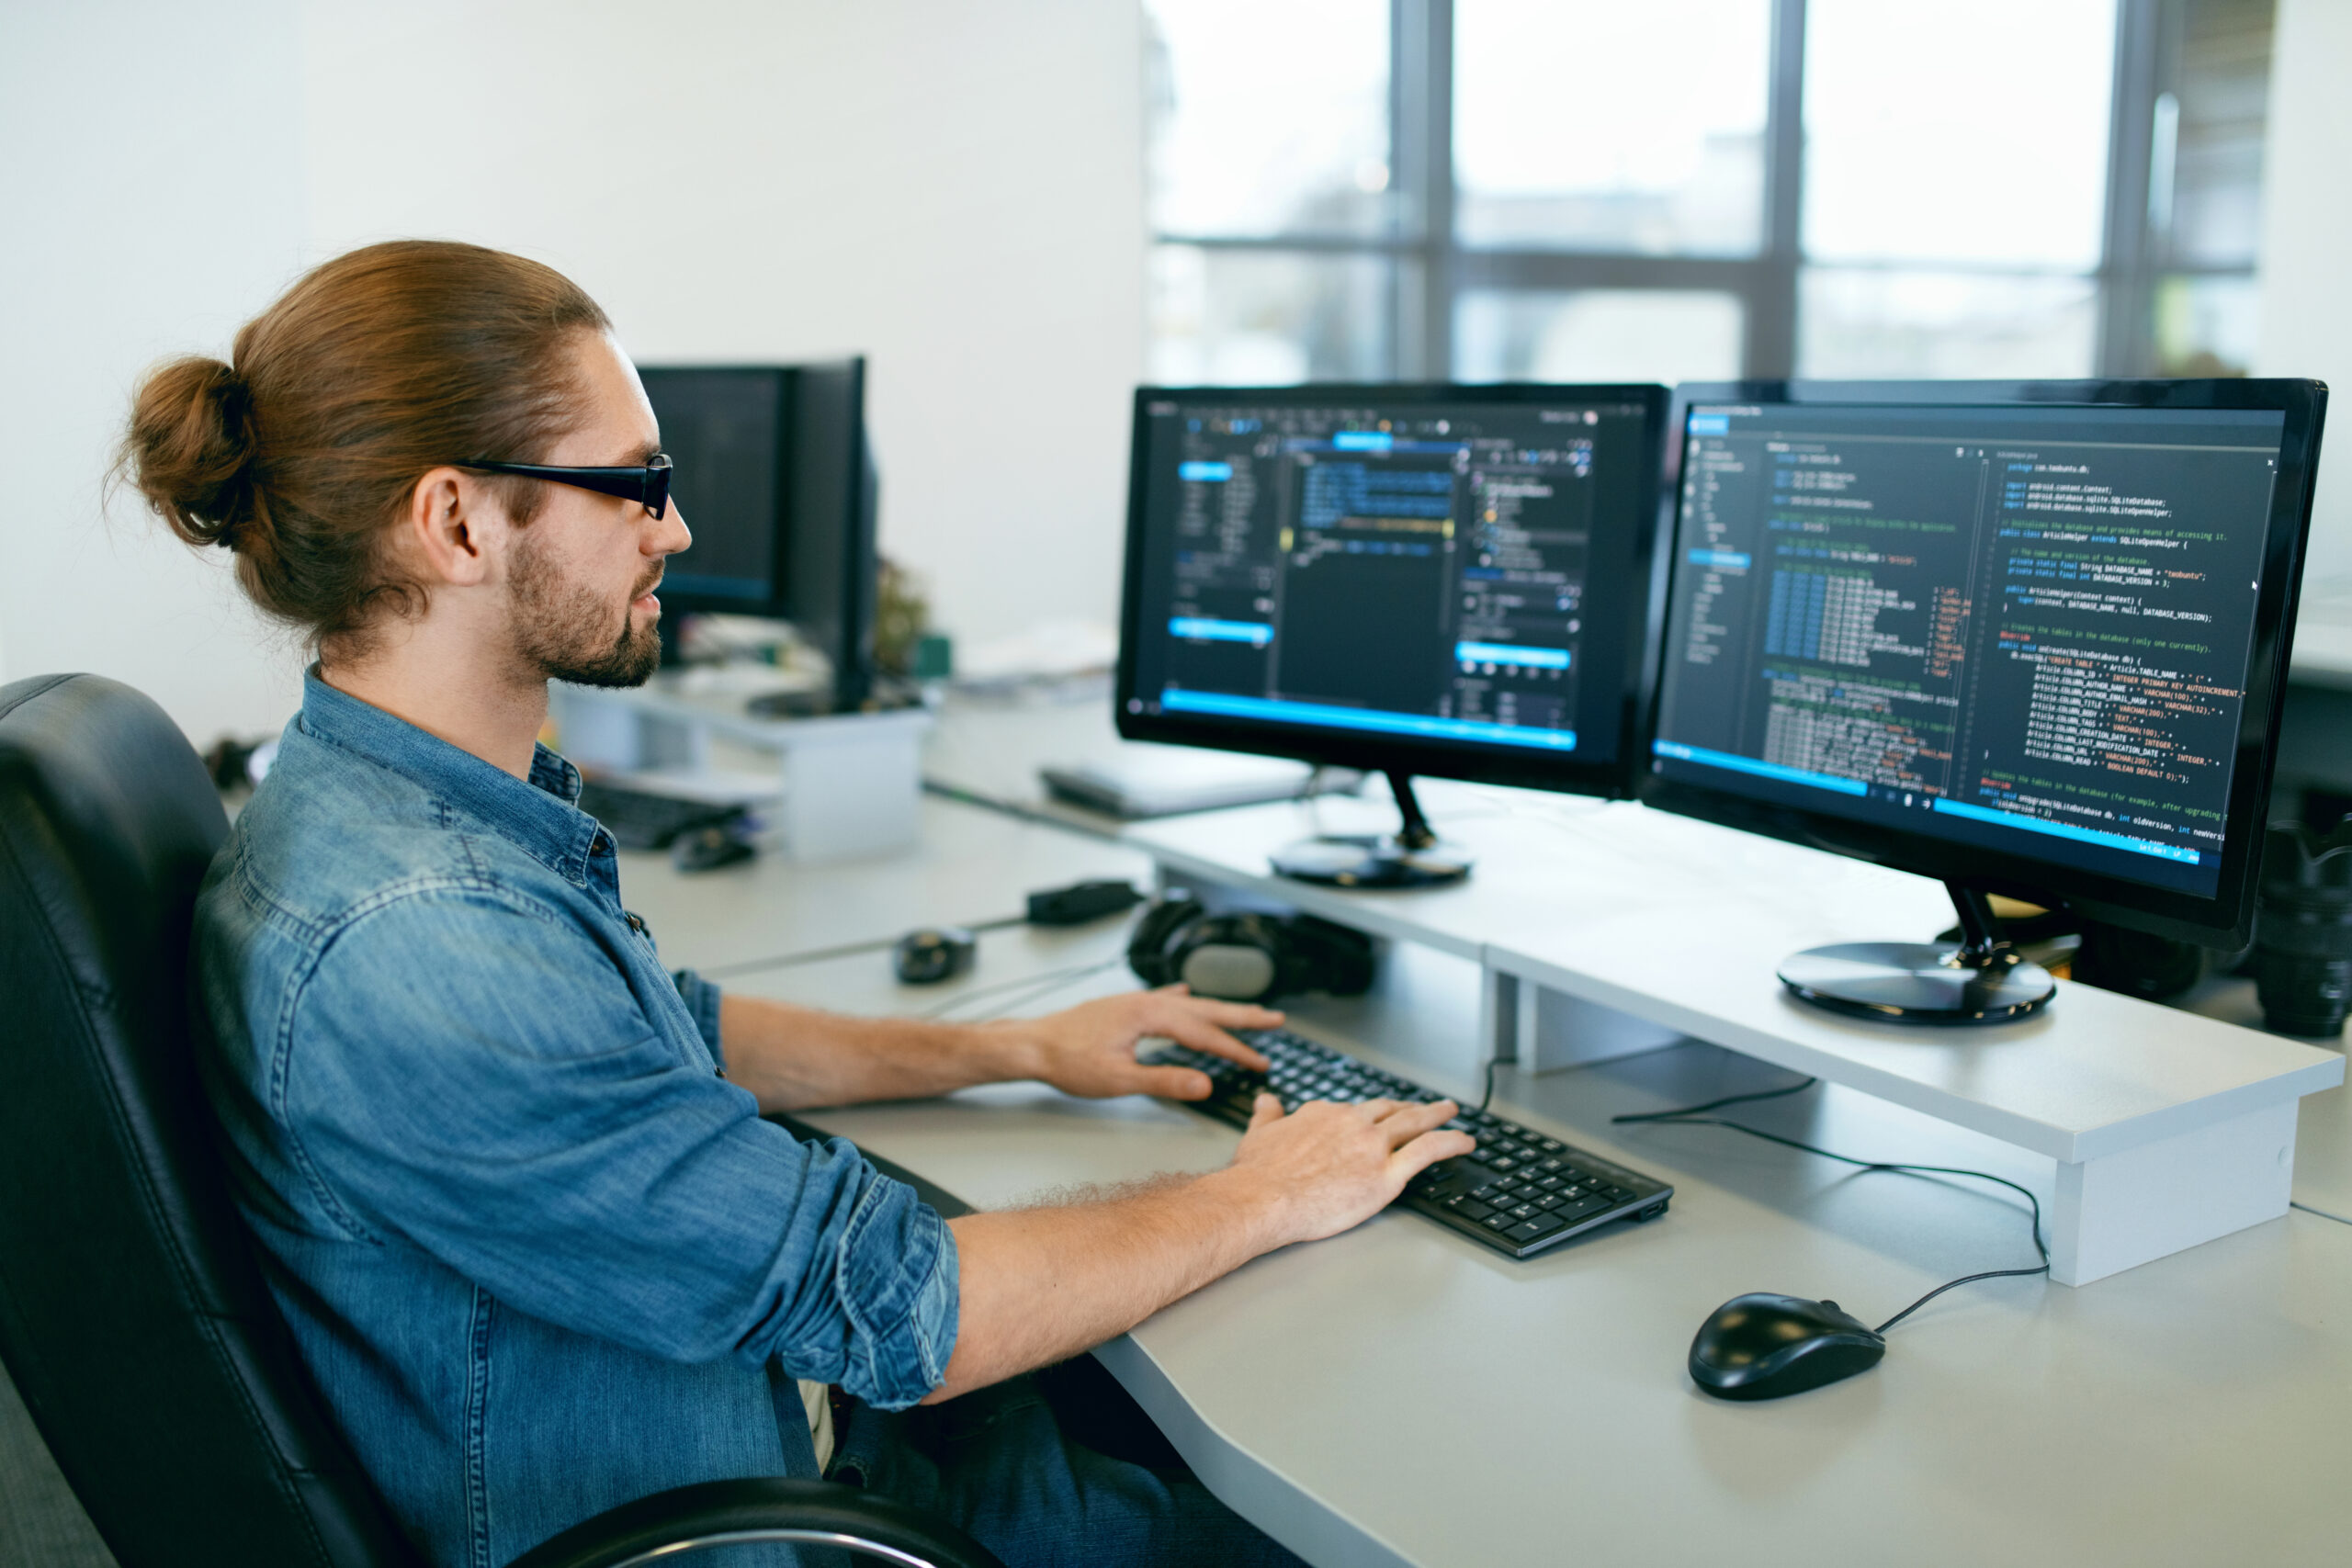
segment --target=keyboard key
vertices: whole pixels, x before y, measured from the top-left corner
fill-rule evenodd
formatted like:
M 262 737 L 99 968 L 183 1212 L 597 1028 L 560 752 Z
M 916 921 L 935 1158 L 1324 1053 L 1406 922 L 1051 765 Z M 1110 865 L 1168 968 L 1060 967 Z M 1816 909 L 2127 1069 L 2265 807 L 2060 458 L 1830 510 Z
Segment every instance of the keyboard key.
M 1564 1152 L 1566 1146 L 1560 1141 L 1547 1137 L 1541 1140 L 1540 1146 L 1547 1155 L 1557 1156 Z
M 1508 1173 L 1518 1168 L 1520 1162 L 1507 1156 L 1500 1156 L 1490 1158 L 1486 1162 L 1491 1169 L 1502 1173 Z
M 1585 1197 L 1565 1202 L 1552 1213 L 1565 1222 L 1572 1223 L 1606 1211 L 1612 1205 L 1606 1200 L 1595 1197 Z
M 1564 1202 L 1568 1201 L 1556 1194 L 1547 1194 L 1533 1201 L 1534 1206 L 1546 1211 L 1557 1208 Z
M 1565 1229 L 1566 1223 L 1555 1214 L 1544 1214 L 1524 1224 L 1533 1226 L 1537 1238 Z
M 1454 1207 L 1454 1212 L 1474 1222 L 1484 1221 L 1496 1213 L 1494 1209 L 1474 1198 L 1467 1198 Z
M 1557 1191 L 1568 1185 L 1564 1179 L 1555 1174 L 1544 1177 L 1533 1184 L 1537 1189 L 1549 1192 Z
M 1498 1213 L 1492 1214 L 1479 1223 L 1489 1229 L 1498 1232 L 1506 1232 L 1516 1224 L 1522 1223 L 1508 1213 Z
M 1522 1244 L 1538 1238 L 1546 1233 L 1544 1228 L 1532 1222 L 1522 1222 L 1515 1224 L 1504 1234 L 1511 1240 Z

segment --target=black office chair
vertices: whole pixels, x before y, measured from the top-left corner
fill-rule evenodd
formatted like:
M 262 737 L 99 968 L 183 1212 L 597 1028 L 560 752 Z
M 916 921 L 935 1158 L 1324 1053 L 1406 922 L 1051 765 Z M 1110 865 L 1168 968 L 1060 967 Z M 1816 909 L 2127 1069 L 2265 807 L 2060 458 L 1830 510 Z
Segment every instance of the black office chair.
M 421 1561 L 328 1417 L 271 1300 L 230 1196 L 193 1065 L 187 982 L 193 897 L 228 823 L 205 769 L 170 719 L 137 691 L 96 676 L 60 674 L 0 686 L 0 1355 L 67 1481 L 122 1568 L 198 1564 L 390 1568 Z M 835 1483 L 779 1478 L 715 1482 L 676 1488 L 606 1511 L 533 1549 L 514 1568 L 616 1568 L 661 1551 L 763 1541 L 822 1543 L 905 1564 L 1001 1568 L 994 1556 L 953 1528 L 907 1506 Z

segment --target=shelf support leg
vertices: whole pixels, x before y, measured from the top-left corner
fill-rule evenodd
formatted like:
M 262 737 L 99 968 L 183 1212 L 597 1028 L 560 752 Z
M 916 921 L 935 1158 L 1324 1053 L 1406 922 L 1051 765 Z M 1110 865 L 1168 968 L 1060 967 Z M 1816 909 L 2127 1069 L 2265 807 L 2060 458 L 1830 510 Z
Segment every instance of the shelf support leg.
M 2064 1285 L 2081 1285 L 2287 1213 L 2290 1193 L 2299 1102 L 2292 1100 L 2263 1107 L 2232 1119 L 2083 1162 L 2060 1162 L 2050 1224 L 2053 1280 Z

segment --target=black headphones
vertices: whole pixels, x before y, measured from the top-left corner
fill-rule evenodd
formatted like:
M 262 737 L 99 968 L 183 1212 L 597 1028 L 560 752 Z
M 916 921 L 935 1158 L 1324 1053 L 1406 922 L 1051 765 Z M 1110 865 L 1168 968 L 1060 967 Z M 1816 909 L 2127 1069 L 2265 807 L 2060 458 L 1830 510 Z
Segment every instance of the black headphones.
M 1375 969 L 1372 940 L 1360 931 L 1308 915 L 1279 916 L 1259 913 L 1214 914 L 1188 892 L 1171 887 L 1139 917 L 1128 945 L 1128 963 L 1147 985 L 1160 986 L 1182 981 L 1195 994 L 1238 1001 L 1262 1001 L 1307 990 L 1351 997 L 1368 989 Z

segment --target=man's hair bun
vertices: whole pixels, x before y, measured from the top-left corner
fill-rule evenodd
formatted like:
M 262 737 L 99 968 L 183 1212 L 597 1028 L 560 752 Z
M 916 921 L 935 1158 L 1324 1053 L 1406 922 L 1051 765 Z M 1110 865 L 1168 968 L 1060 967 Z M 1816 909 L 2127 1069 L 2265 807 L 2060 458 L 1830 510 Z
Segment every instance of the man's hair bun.
M 254 494 L 250 470 L 257 450 L 247 391 L 231 366 L 210 357 L 188 355 L 154 370 L 138 390 L 124 454 L 125 466 L 137 489 L 181 537 L 192 544 L 238 547 L 254 541 L 239 536 L 252 517 Z

